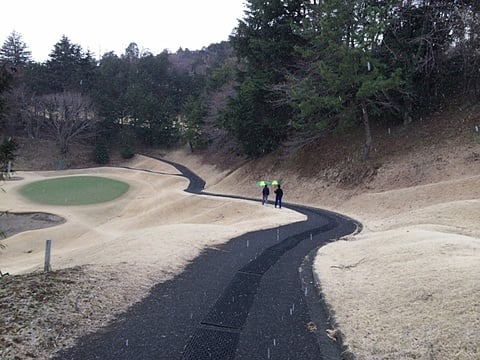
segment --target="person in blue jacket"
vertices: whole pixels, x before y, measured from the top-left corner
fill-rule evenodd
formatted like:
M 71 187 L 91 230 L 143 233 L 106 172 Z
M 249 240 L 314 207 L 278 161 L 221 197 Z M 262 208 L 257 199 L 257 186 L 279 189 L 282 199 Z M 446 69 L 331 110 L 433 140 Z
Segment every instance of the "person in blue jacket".
M 267 184 L 265 184 L 264 188 L 262 190 L 262 205 L 263 205 L 268 202 L 268 197 L 270 193 L 270 191 Z

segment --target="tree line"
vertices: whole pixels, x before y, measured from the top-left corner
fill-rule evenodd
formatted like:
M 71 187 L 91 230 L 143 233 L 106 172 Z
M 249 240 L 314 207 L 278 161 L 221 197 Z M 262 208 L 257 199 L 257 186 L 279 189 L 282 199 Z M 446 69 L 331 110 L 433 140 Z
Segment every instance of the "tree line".
M 480 2 L 471 0 L 316 0 L 311 1 L 291 0 L 287 1 L 275 0 L 267 2 L 252 0 L 248 2 L 248 10 L 231 38 L 232 44 L 242 64 L 238 73 L 239 79 L 238 95 L 230 103 L 224 125 L 240 137 L 246 153 L 257 155 L 270 151 L 291 135 L 292 131 L 304 131 L 308 135 L 315 135 L 320 131 L 344 129 L 351 131 L 365 131 L 364 159 L 368 159 L 372 142 L 371 122 L 386 120 L 408 124 L 418 114 L 433 111 L 454 96 L 461 94 L 468 96 L 477 94 L 479 81 Z
M 270 1 L 248 0 L 244 14 L 227 42 L 211 45 L 200 51 L 179 50 L 176 54 L 141 53 L 134 42 L 120 55 L 105 53 L 99 61 L 63 36 L 55 46 L 45 63 L 34 63 L 19 33 L 12 33 L 0 50 L 1 71 L 0 78 L 2 130 L 5 135 L 18 133 L 31 137 L 50 136 L 56 140 L 61 152 L 67 152 L 72 141 L 91 140 L 96 146 L 96 159 L 100 162 L 108 162 L 108 148 L 114 144 L 120 145 L 125 156 L 132 155 L 137 143 L 149 146 L 168 146 L 187 142 L 192 149 L 209 145 L 209 135 L 205 120 L 211 113 L 214 94 L 225 90 L 227 84 L 232 90 L 226 102 L 215 105 L 213 126 L 224 131 L 241 146 L 241 151 L 248 156 L 257 157 L 274 150 L 291 137 L 301 134 L 306 140 L 331 131 L 363 132 L 365 139 L 363 158 L 368 160 L 372 144 L 371 123 L 385 120 L 408 124 L 420 114 L 434 111 L 454 97 L 478 95 L 480 75 L 480 3 L 474 0 L 277 0 Z
M 34 138 L 49 137 L 57 142 L 61 153 L 68 153 L 71 142 L 90 141 L 98 145 L 101 155 L 97 160 L 104 162 L 108 161 L 108 147 L 115 143 L 121 143 L 126 153 L 132 153 L 134 144 L 138 142 L 150 145 L 170 145 L 178 142 L 181 137 L 179 119 L 183 107 L 189 96 L 197 96 L 203 87 L 205 74 L 196 74 L 194 65 L 188 71 L 175 69 L 170 62 L 167 52 L 156 55 L 149 53 L 141 53 L 135 43 L 130 44 L 123 55 L 118 56 L 112 52 L 104 54 L 100 60 L 95 60 L 89 52 L 84 52 L 80 46 L 72 43 L 65 35 L 56 44 L 44 63 L 31 62 L 31 55 L 20 34 L 13 32 L 7 39 L 0 51 L 0 59 L 3 65 L 2 76 L 4 80 L 2 99 L 2 129 L 9 136 L 19 135 Z

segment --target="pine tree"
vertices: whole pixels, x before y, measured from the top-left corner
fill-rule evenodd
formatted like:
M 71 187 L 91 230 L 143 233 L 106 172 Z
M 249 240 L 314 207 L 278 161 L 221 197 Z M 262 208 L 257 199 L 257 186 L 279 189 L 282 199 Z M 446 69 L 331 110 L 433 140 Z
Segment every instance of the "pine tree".
M 247 4 L 246 16 L 239 24 L 231 38 L 232 45 L 241 63 L 241 69 L 238 74 L 239 85 L 237 98 L 231 99 L 223 116 L 225 126 L 241 143 L 246 154 L 250 156 L 258 156 L 273 150 L 284 140 L 288 131 L 288 123 L 291 117 L 292 109 L 287 105 L 278 101 L 277 95 L 273 90 L 277 84 L 284 81 L 285 70 L 292 66 L 295 52 L 294 48 L 302 43 L 302 38 L 294 32 L 303 19 L 305 4 L 310 1 L 292 0 L 277 0 L 271 1 L 249 0 Z
M 297 107 L 300 126 L 309 125 L 321 129 L 328 127 L 333 128 L 359 122 L 363 122 L 365 134 L 364 159 L 369 158 L 372 141 L 370 126 L 370 115 L 382 111 L 386 113 L 399 113 L 399 107 L 393 94 L 405 93 L 404 83 L 399 69 L 387 66 L 378 55 L 388 14 L 394 0 L 384 1 L 381 7 L 376 2 L 328 0 L 313 7 L 302 33 L 306 38 L 306 46 L 301 47 L 302 68 L 290 78 L 290 84 L 286 91 L 288 100 Z
M 46 63 L 46 74 L 48 78 L 49 87 L 48 92 L 55 93 L 66 91 L 77 91 L 83 93 L 88 91 L 96 64 L 95 61 L 89 52 L 84 53 L 80 45 L 73 44 L 66 36 L 62 36 L 61 40 L 54 45 L 54 48 L 50 54 L 49 59 Z
M 8 62 L 15 66 L 24 65 L 31 61 L 31 51 L 27 50 L 27 46 L 22 40 L 22 35 L 14 31 L 7 37 L 4 43 L 0 50 L 0 62 Z

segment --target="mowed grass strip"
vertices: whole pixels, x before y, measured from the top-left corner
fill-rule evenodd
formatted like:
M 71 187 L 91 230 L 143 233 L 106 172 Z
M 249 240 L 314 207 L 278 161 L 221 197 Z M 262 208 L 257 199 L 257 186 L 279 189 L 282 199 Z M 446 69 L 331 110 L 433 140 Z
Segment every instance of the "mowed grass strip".
M 51 205 L 83 205 L 99 203 L 110 201 L 123 195 L 130 188 L 127 183 L 103 177 L 93 176 L 69 176 L 37 181 L 26 185 L 18 190 L 21 195 L 34 202 Z

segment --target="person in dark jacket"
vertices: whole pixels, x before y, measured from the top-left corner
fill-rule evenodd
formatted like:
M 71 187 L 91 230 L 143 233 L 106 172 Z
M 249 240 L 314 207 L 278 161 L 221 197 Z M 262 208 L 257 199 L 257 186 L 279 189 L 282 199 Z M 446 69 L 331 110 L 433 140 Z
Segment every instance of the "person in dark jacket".
M 265 184 L 264 188 L 262 190 L 262 205 L 263 205 L 268 202 L 268 197 L 270 193 L 270 191 L 267 184 Z
M 280 183 L 277 188 L 274 192 L 276 194 L 275 201 L 275 208 L 276 208 L 278 204 L 279 209 L 280 208 L 282 208 L 282 203 L 283 191 L 281 188 Z

